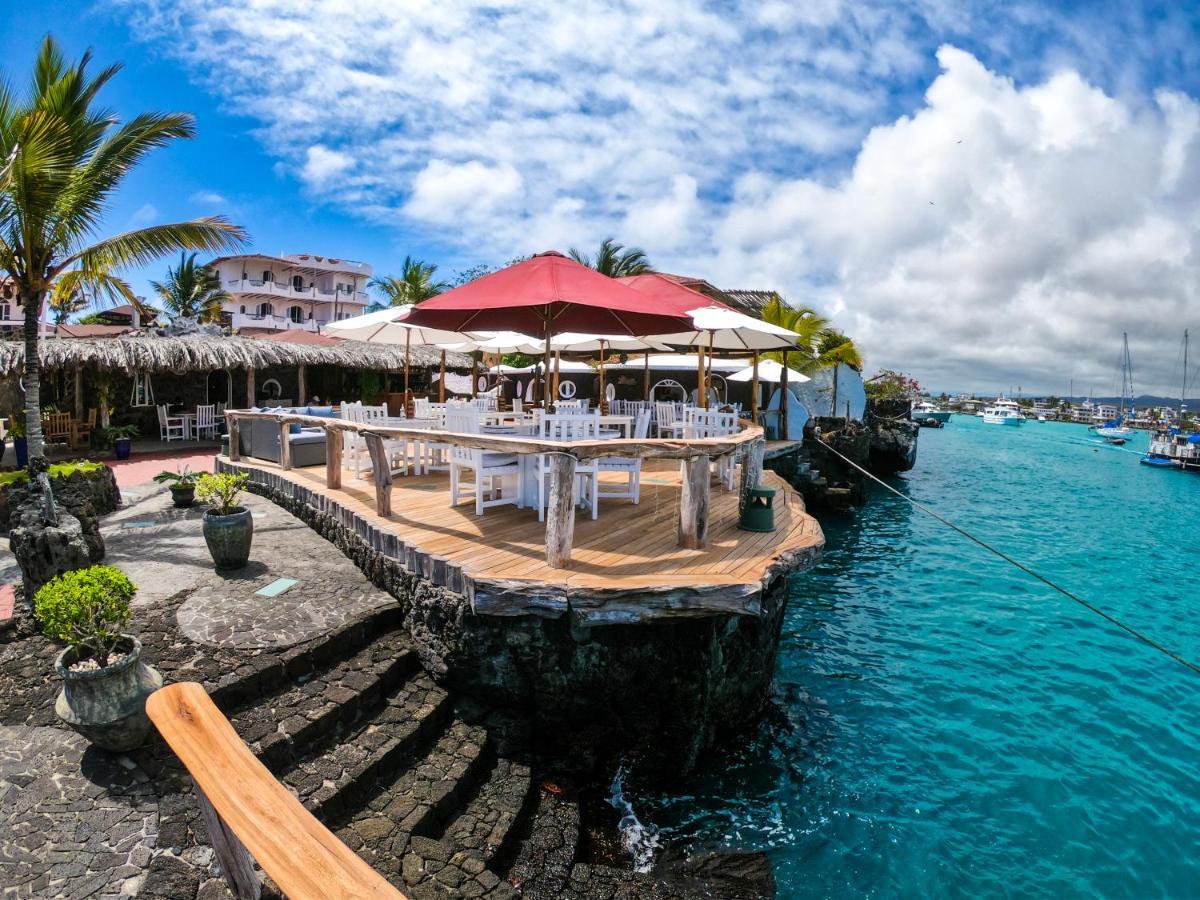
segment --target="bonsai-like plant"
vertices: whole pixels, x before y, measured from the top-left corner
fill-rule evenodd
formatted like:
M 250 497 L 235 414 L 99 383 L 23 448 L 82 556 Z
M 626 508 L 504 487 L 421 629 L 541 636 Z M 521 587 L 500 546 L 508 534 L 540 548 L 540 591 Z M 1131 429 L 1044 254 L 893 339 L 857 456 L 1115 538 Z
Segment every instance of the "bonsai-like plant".
M 122 571 L 110 565 L 98 565 L 65 573 L 53 579 L 37 591 L 34 602 L 35 615 L 47 636 L 64 641 L 77 652 L 78 658 L 92 657 L 100 668 L 107 667 L 110 655 L 121 640 L 122 630 L 132 618 L 131 601 L 136 591 L 134 584 Z
M 196 493 L 198 498 L 209 506 L 210 514 L 217 516 L 227 516 L 238 512 L 242 509 L 237 502 L 245 488 L 248 476 L 244 473 L 206 473 L 199 476 Z
M 193 472 L 186 464 L 182 469 L 178 469 L 174 472 L 170 471 L 164 471 L 153 477 L 153 481 L 160 483 L 169 483 L 174 485 L 185 486 L 195 485 L 201 476 L 200 473 Z
M 24 438 L 26 435 L 26 428 L 24 412 L 13 415 L 10 419 L 10 424 L 8 430 L 8 436 L 14 439 Z

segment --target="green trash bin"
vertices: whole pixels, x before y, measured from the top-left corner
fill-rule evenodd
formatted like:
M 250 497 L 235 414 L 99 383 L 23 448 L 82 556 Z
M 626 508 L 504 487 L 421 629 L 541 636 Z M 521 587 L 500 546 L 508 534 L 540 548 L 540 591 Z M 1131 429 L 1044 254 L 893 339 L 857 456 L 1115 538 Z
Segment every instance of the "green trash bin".
M 773 503 L 776 492 L 773 488 L 756 487 L 749 490 L 739 523 L 739 529 L 756 532 L 770 532 L 775 530 L 774 511 Z

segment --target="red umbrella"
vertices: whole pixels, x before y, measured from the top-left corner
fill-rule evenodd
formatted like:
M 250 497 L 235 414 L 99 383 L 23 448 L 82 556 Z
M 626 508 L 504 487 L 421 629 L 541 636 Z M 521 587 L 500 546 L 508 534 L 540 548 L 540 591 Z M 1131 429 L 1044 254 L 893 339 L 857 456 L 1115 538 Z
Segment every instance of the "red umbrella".
M 570 332 L 637 336 L 677 332 L 692 327 L 685 310 L 676 306 L 665 309 L 646 295 L 551 250 L 424 301 L 413 310 L 406 321 L 413 324 L 460 332 L 517 331 L 545 340 L 545 372 L 549 371 L 550 337 Z M 549 377 L 545 380 L 547 405 L 549 401 Z

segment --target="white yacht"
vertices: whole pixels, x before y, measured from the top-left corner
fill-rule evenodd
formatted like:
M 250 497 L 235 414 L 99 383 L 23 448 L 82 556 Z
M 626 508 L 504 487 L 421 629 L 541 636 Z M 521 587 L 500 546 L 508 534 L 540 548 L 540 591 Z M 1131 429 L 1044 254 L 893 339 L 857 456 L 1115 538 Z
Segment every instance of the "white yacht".
M 984 410 L 983 419 L 985 424 L 1013 426 L 1019 426 L 1024 423 L 1025 418 L 1018 404 L 1010 399 L 998 398 L 993 404 Z
M 951 411 L 941 410 L 929 400 L 923 400 L 914 404 L 911 415 L 913 420 L 933 420 L 941 424 L 948 422 L 951 417 Z

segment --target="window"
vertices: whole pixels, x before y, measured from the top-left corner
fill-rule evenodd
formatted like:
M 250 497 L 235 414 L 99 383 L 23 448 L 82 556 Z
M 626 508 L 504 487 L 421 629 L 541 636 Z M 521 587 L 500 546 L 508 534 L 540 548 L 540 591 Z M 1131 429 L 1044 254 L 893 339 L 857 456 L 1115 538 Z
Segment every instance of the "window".
M 262 278 L 264 282 L 273 282 L 274 278 L 273 272 L 269 270 L 265 270 L 263 273 Z
M 257 314 L 261 317 L 268 317 L 273 315 L 273 308 L 271 304 L 264 302 L 259 305 Z
M 300 323 L 303 319 L 303 310 L 299 305 L 291 306 L 288 311 L 288 315 L 291 321 L 295 323 Z
M 0 303 L 0 320 L 8 321 L 12 319 L 12 309 L 10 303 Z
M 246 306 L 241 304 L 240 309 L 240 313 L 245 315 L 246 311 Z
M 295 275 L 292 279 L 292 286 L 294 290 L 303 291 L 304 287 L 303 277 L 300 275 Z

